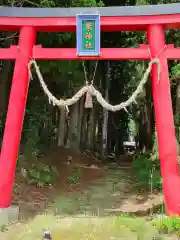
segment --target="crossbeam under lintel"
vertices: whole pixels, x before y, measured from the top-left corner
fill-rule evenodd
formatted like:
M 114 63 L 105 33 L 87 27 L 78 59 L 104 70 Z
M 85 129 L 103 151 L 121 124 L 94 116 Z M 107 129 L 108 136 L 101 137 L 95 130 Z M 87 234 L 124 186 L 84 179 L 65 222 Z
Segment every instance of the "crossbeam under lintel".
M 34 46 L 33 57 L 34 59 L 39 60 L 150 60 L 150 55 L 148 51 L 148 45 L 143 44 L 138 48 L 102 48 L 101 51 L 101 56 L 83 57 L 81 57 L 77 56 L 76 52 L 76 48 L 44 48 L 40 45 L 38 45 Z M 0 59 L 5 60 L 15 60 L 20 52 L 21 51 L 18 47 L 18 46 L 13 45 L 9 48 L 0 48 Z M 180 48 L 174 48 L 174 44 L 169 44 L 165 50 L 163 51 L 166 56 L 168 60 L 180 60 Z
M 168 60 L 180 60 L 180 48 L 176 48 L 175 49 L 174 44 L 168 44 L 166 50 L 165 48 L 165 53 Z
M 81 57 L 77 56 L 76 48 L 43 48 L 40 46 L 35 46 L 34 48 L 33 55 L 34 59 L 38 59 L 41 60 L 45 59 L 54 60 L 121 60 L 149 60 L 150 58 L 149 54 L 146 48 L 140 46 L 139 48 L 102 48 L 101 51 L 101 55 L 99 56 L 85 56 Z
M 15 60 L 17 57 L 19 53 L 19 49 L 18 46 L 12 45 L 11 44 L 10 48 L 0 48 L 0 59 L 3 60 Z

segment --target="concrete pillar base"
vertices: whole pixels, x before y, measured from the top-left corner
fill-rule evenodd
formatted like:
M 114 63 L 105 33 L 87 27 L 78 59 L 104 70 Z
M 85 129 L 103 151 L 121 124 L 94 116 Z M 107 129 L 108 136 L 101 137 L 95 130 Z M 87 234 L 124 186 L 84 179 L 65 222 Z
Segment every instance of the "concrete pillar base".
M 19 206 L 11 205 L 13 206 L 11 206 L 8 208 L 0 208 L 0 226 L 5 225 L 18 221 L 19 213 Z

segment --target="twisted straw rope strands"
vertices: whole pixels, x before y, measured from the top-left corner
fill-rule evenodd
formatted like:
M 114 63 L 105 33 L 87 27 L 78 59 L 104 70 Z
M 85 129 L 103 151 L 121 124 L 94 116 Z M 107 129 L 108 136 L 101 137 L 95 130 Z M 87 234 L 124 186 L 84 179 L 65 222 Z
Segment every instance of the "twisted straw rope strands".
M 35 60 L 31 60 L 28 65 L 29 73 L 32 78 L 31 70 L 30 70 L 32 66 L 34 66 L 37 76 L 45 94 L 46 94 L 49 99 L 49 102 L 53 104 L 54 106 L 58 106 L 60 108 L 66 108 L 74 104 L 78 101 L 79 101 L 82 96 L 88 93 L 92 96 L 96 97 L 97 100 L 102 107 L 110 111 L 114 112 L 118 111 L 122 109 L 127 110 L 126 108 L 132 104 L 133 102 L 136 103 L 136 99 L 138 96 L 143 90 L 144 84 L 148 81 L 148 77 L 151 71 L 152 67 L 152 66 L 155 62 L 157 64 L 158 78 L 159 81 L 160 77 L 160 73 L 161 69 L 160 62 L 158 58 L 157 58 L 150 60 L 148 67 L 143 76 L 143 77 L 138 86 L 129 99 L 124 102 L 119 103 L 121 104 L 113 105 L 109 104 L 103 97 L 102 95 L 92 84 L 90 85 L 83 86 L 73 97 L 65 100 L 61 99 L 58 100 L 49 90 L 45 82 L 38 66 Z

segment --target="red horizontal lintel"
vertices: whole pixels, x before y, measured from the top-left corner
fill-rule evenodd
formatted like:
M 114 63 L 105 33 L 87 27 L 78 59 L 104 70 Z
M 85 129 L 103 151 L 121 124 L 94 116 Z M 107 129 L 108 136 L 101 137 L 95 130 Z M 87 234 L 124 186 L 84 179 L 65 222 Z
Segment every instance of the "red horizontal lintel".
M 110 32 L 119 31 L 146 31 L 147 27 L 152 24 L 162 24 L 165 28 L 170 29 L 180 28 L 180 14 L 173 14 L 171 15 L 162 15 L 140 16 L 123 16 L 105 17 L 101 17 L 100 23 L 101 25 L 101 30 Z M 76 17 L 58 17 L 42 18 L 34 17 L 36 18 L 31 17 L 27 18 L 21 17 L 0 17 L 0 29 L 5 30 L 18 31 L 21 27 L 25 26 L 29 26 L 36 27 L 37 31 L 46 32 L 76 32 Z

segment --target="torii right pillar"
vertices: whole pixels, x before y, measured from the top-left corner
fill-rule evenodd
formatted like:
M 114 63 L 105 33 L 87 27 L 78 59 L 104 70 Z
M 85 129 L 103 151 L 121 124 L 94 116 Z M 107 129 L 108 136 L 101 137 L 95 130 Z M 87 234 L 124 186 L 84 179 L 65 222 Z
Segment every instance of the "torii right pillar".
M 163 26 L 157 24 L 148 26 L 147 34 L 149 49 L 153 58 L 157 56 L 160 61 L 161 67 L 161 72 L 160 79 L 158 82 L 157 65 L 153 64 L 151 75 L 152 79 L 152 87 L 155 113 L 158 143 L 160 162 L 161 172 L 163 183 L 163 188 L 166 211 L 167 215 L 180 215 L 180 179 L 178 161 L 178 156 L 176 142 L 172 105 L 171 97 L 170 84 L 168 74 L 168 64 L 165 52 L 164 48 L 166 44 L 165 41 L 164 30 Z

